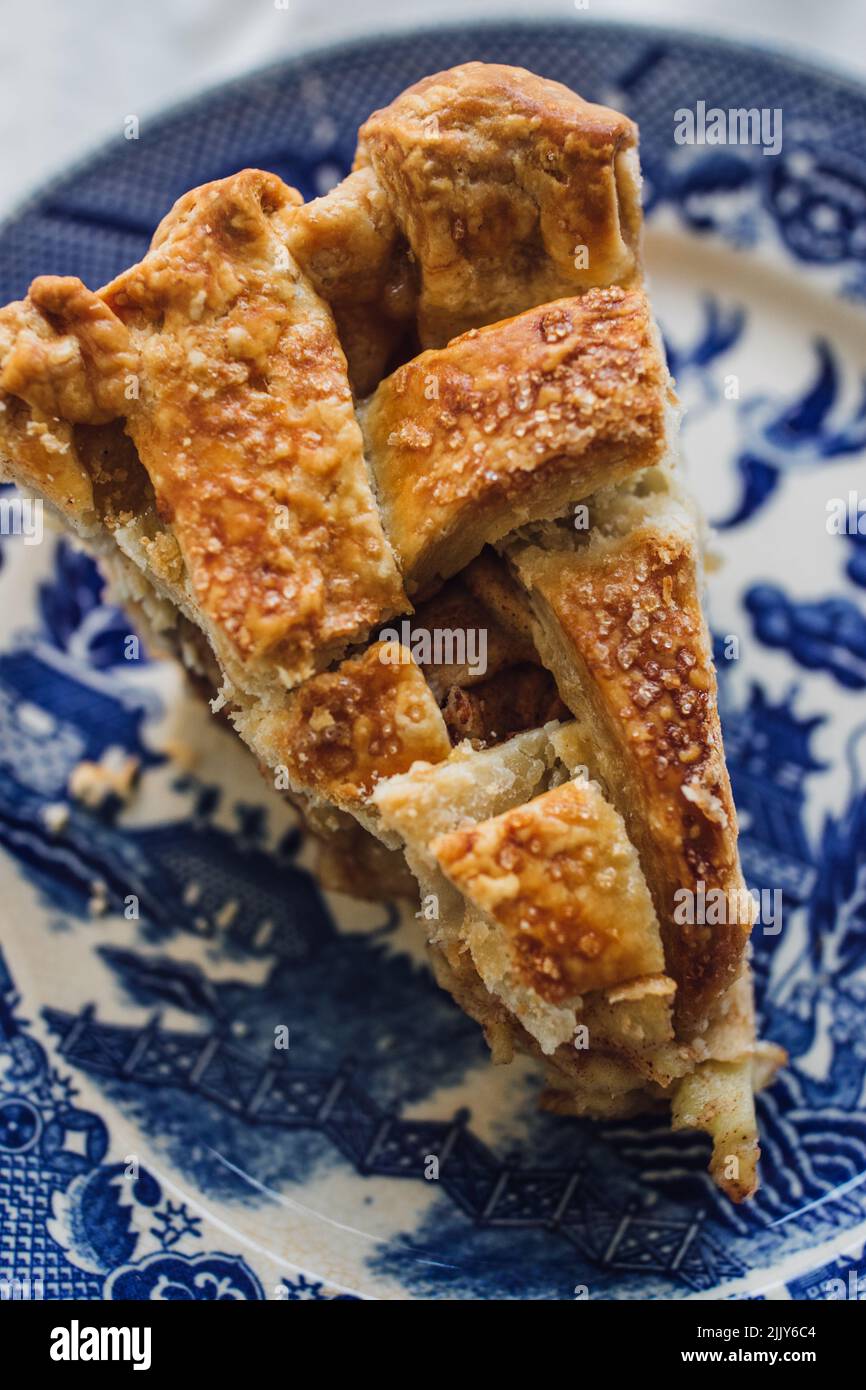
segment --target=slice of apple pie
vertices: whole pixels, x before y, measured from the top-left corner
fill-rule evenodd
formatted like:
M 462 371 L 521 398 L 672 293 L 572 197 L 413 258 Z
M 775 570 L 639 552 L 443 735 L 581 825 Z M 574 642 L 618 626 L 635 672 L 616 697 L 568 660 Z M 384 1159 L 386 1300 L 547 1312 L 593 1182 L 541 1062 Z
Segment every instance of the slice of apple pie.
M 114 591 L 156 643 L 179 657 L 325 845 L 331 874 L 348 855 L 352 891 L 405 892 L 406 862 L 421 885 L 423 922 L 437 979 L 483 1027 L 497 1062 L 525 1051 L 544 1068 L 543 1104 L 556 1113 L 617 1116 L 668 1104 L 675 1128 L 703 1128 L 713 1137 L 712 1175 L 735 1200 L 755 1190 L 757 1145 L 753 1095 L 779 1064 L 779 1051 L 756 1042 L 747 958 L 753 905 L 738 868 L 736 822 L 720 737 L 711 651 L 702 611 L 699 528 L 677 472 L 677 403 L 641 278 L 638 137 L 630 120 L 519 69 L 471 63 L 417 83 L 362 127 L 354 170 L 334 191 L 307 205 L 275 175 L 251 169 L 187 193 L 163 220 L 143 261 L 97 292 L 71 277 L 42 277 L 0 313 L 0 451 L 6 476 L 45 500 L 97 556 Z M 684 898 L 717 888 L 732 909 L 711 928 L 678 911 Z M 467 652 L 466 633 L 484 634 L 483 652 Z

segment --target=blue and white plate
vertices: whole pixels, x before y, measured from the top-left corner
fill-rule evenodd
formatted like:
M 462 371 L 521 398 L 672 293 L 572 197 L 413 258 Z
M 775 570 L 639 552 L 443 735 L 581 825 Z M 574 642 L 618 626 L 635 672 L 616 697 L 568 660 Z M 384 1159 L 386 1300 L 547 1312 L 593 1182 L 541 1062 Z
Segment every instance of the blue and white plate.
M 136 656 L 127 618 L 104 603 L 94 567 L 60 538 L 3 537 L 0 577 L 0 826 L 3 921 L 0 967 L 0 1276 L 11 1290 L 54 1299 L 548 1298 L 825 1297 L 851 1290 L 866 1241 L 866 534 L 856 533 L 856 489 L 866 490 L 866 90 L 776 55 L 680 35 L 594 24 L 454 29 L 338 48 L 255 75 L 142 126 L 137 140 L 119 140 L 39 196 L 0 232 L 0 301 L 20 295 L 37 272 L 76 273 L 96 286 L 142 255 L 155 223 L 184 189 L 251 164 L 274 170 L 311 197 L 346 173 L 361 120 L 420 75 L 472 58 L 519 63 L 624 109 L 641 123 L 653 288 L 687 413 L 684 438 L 692 483 L 716 528 L 720 562 L 709 583 L 729 756 L 751 885 L 784 893 L 781 930 L 755 936 L 763 1034 L 788 1048 L 792 1062 L 760 1102 L 763 1188 L 752 1204 L 735 1209 L 708 1184 L 706 1142 L 651 1120 L 593 1124 L 538 1114 L 531 1067 L 492 1068 L 478 1030 L 435 986 L 424 963 L 419 924 L 391 904 L 363 905 L 319 889 L 293 815 L 268 791 L 241 745 L 186 694 L 175 669 Z M 783 109 L 783 149 L 675 144 L 674 110 L 706 105 Z M 71 769 L 112 749 L 141 761 L 141 788 L 127 805 L 96 811 L 66 797 Z M 834 498 L 855 524 L 832 529 Z

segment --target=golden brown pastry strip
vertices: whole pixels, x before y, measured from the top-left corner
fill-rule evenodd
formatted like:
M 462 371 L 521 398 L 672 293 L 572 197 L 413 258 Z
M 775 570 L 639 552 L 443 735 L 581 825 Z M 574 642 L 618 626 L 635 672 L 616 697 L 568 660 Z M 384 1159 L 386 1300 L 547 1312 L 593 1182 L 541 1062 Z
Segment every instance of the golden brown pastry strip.
M 257 706 L 250 714 L 234 715 L 236 726 L 271 768 L 285 767 L 289 787 L 353 811 L 362 808 L 380 779 L 407 771 L 416 760 L 434 763 L 446 758 L 452 749 L 439 707 L 408 649 L 395 642 L 376 642 L 360 656 L 344 661 L 337 669 L 311 678 L 289 697 L 284 708 L 264 710 Z
M 384 380 L 360 414 L 388 533 L 400 558 L 409 593 L 421 592 L 463 567 L 488 543 L 529 521 L 560 515 L 587 494 L 661 460 L 667 448 L 668 374 L 644 293 L 614 287 L 529 310 L 517 317 L 464 335 L 443 349 L 424 353 Z
M 354 172 L 327 194 L 299 208 L 287 223 L 287 244 L 294 258 L 305 270 L 317 292 L 331 306 L 348 364 L 350 381 L 357 396 L 369 395 L 389 368 L 402 340 L 414 333 L 417 296 L 415 270 L 386 195 L 369 167 Z M 405 355 L 412 355 L 414 345 Z
M 562 697 L 578 717 L 595 774 L 605 781 L 639 850 L 661 924 L 668 969 L 678 983 L 677 1012 L 685 1037 L 704 1028 L 712 1005 L 737 975 L 752 921 L 752 903 L 745 889 L 737 856 L 735 812 L 723 754 L 712 656 L 700 605 L 694 537 L 687 530 L 656 524 L 637 529 L 628 538 L 572 550 L 545 552 L 536 547 L 515 547 L 511 555 L 537 611 L 536 641 L 545 664 L 555 673 Z M 700 917 L 698 896 L 700 891 L 726 894 L 724 920 L 711 925 L 679 918 Z
M 369 481 L 343 357 L 331 317 L 287 251 L 278 216 L 293 207 L 292 196 L 276 176 L 248 171 L 186 195 L 159 227 L 150 254 L 96 296 L 73 278 L 36 280 L 2 359 L 2 385 L 34 409 L 93 423 L 122 414 L 153 486 L 157 510 L 181 549 L 192 597 L 235 684 L 277 694 L 323 666 L 385 618 L 408 607 L 392 551 L 385 537 Z
M 430 846 L 440 866 L 471 903 L 483 911 L 505 937 L 510 961 L 506 973 L 551 1003 L 560 1004 L 575 996 L 664 970 L 664 959 L 656 920 L 647 888 L 620 817 L 603 799 L 596 784 L 569 782 L 493 819 L 437 838 Z
M 142 398 L 128 415 L 130 431 L 156 490 L 158 505 L 177 535 L 198 601 L 244 662 L 266 656 L 289 686 L 325 663 L 352 639 L 361 639 L 375 622 L 407 605 L 369 484 L 342 355 L 331 316 L 287 252 L 277 216 L 293 204 L 277 177 L 250 171 L 200 190 L 163 225 L 151 254 L 104 290 L 106 300 L 129 327 L 142 356 Z
M 411 248 L 419 279 L 418 321 L 422 346 L 441 346 L 467 329 L 499 320 L 530 307 L 596 286 L 630 283 L 639 268 L 640 201 L 635 126 L 621 113 L 583 101 L 566 87 L 518 68 L 469 62 L 421 80 L 367 120 L 360 132 L 356 168 L 371 167 Z

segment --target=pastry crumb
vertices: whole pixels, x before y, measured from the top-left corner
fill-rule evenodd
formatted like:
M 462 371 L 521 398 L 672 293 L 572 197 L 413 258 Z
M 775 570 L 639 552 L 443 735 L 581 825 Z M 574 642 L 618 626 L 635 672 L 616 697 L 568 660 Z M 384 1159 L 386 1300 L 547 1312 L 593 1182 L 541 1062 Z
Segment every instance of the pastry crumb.
M 45 827 L 51 835 L 60 835 L 67 827 L 70 817 L 70 808 L 67 802 L 47 803 L 41 810 L 41 818 Z
M 68 783 L 68 792 L 72 799 L 91 809 L 100 809 L 112 798 L 117 798 L 124 805 L 128 804 L 133 795 L 140 771 L 140 760 L 116 747 L 107 748 L 100 761 L 81 760 L 73 770 Z

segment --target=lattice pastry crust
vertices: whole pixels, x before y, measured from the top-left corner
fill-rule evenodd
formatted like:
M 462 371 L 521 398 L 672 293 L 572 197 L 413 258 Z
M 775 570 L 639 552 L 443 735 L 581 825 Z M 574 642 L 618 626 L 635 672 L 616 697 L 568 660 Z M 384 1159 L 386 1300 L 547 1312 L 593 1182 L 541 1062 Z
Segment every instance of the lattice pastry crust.
M 753 1094 L 779 1064 L 779 1051 L 756 1043 L 746 949 L 753 913 L 737 860 L 736 823 L 719 728 L 711 651 L 702 611 L 699 529 L 677 473 L 675 397 L 641 277 L 638 136 L 629 119 L 521 70 L 470 63 L 419 82 L 362 126 L 354 170 L 333 192 L 307 205 L 274 174 L 249 169 L 184 195 L 159 226 L 146 258 L 97 292 L 71 277 L 39 277 L 24 300 L 0 310 L 0 450 L 6 475 L 45 499 L 101 560 L 115 593 L 221 704 L 264 768 L 277 769 L 336 864 L 341 846 L 352 858 L 351 888 L 405 892 L 402 854 L 437 911 L 424 915 L 436 977 L 483 1027 L 498 1062 L 527 1051 L 545 1069 L 544 1105 L 561 1114 L 622 1115 L 669 1103 L 674 1127 L 704 1128 L 713 1138 L 712 1174 L 735 1200 L 755 1190 L 757 1149 Z M 432 629 L 486 632 L 485 670 L 458 654 L 423 668 L 413 658 L 414 635 Z M 735 908 L 722 927 L 681 926 L 674 911 L 678 890 L 722 889 Z

